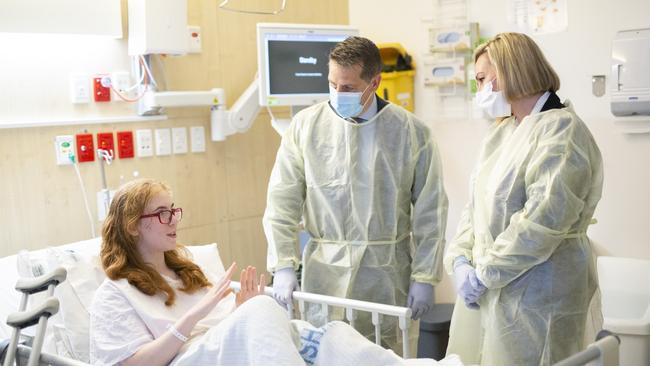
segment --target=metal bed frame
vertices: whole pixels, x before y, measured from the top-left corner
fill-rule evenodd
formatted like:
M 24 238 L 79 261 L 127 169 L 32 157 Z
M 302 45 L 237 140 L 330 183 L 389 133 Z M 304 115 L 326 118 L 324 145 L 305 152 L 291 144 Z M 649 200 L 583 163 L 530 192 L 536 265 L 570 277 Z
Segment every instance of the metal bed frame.
M 298 309 L 300 314 L 300 318 L 304 320 L 305 316 L 306 303 L 321 304 L 321 311 L 329 321 L 330 307 L 337 307 L 345 309 L 345 317 L 349 324 L 354 327 L 356 316 L 356 312 L 361 311 L 371 313 L 371 319 L 375 329 L 375 343 L 381 345 L 380 339 L 382 318 L 384 316 L 392 316 L 398 318 L 398 325 L 402 333 L 403 349 L 403 358 L 409 358 L 411 355 L 408 338 L 408 332 L 410 325 L 411 309 L 406 307 L 402 307 L 369 302 L 297 291 L 293 291 L 293 298 L 298 304 Z M 290 304 L 288 311 L 289 317 L 293 320 L 295 313 L 292 303 Z M 231 286 L 235 291 L 239 290 L 239 282 L 232 282 Z M 273 291 L 271 287 L 265 287 L 265 295 L 272 295 Z
M 4 351 L 0 348 L 0 358 L 3 366 L 40 366 L 44 365 L 63 366 L 89 366 L 89 364 L 69 358 L 47 353 L 41 351 L 49 317 L 57 313 L 59 309 L 59 300 L 53 296 L 55 287 L 66 279 L 67 271 L 63 268 L 58 268 L 50 273 L 34 278 L 20 278 L 14 288 L 22 294 L 19 310 L 7 316 L 7 324 L 13 328 L 11 340 Z M 321 304 L 321 309 L 329 321 L 330 307 L 338 307 L 345 310 L 345 318 L 353 327 L 358 311 L 369 312 L 375 329 L 375 343 L 380 345 L 380 335 L 382 316 L 398 317 L 398 325 L 402 333 L 403 347 L 403 357 L 408 359 L 411 355 L 408 339 L 411 312 L 409 308 L 381 304 L 296 291 L 292 294 L 297 305 L 301 319 L 305 319 L 305 303 Z M 579 366 L 595 361 L 597 366 L 618 366 L 618 338 L 607 331 L 600 333 L 597 341 L 585 350 L 562 361 L 554 366 Z M 48 299 L 28 310 L 26 308 L 29 296 L 47 290 Z M 35 336 L 30 340 L 24 337 L 21 345 L 21 329 L 37 324 Z M 233 281 L 230 286 L 237 292 L 240 288 L 240 283 Z M 290 318 L 294 318 L 294 310 L 291 305 L 288 311 Z M 272 288 L 266 286 L 265 294 L 272 295 Z M 613 345 L 614 352 L 610 351 Z

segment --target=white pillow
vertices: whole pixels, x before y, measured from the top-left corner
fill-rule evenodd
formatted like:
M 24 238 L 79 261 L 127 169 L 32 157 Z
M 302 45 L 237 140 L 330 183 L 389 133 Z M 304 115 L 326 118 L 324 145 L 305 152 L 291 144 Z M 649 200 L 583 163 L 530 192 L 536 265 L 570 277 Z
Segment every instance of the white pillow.
M 103 271 L 99 257 L 101 238 L 97 238 L 89 240 L 37 251 L 29 252 L 29 259 L 28 264 L 33 268 L 21 269 L 25 272 L 47 272 L 59 266 L 63 266 L 67 271 L 67 280 L 56 287 L 55 295 L 60 301 L 60 310 L 58 314 L 51 318 L 48 324 L 48 331 L 45 342 L 44 350 L 85 362 L 89 362 L 89 310 L 96 290 L 106 277 Z M 203 271 L 208 272 L 217 279 L 225 273 L 216 242 L 211 244 L 187 247 L 191 255 L 193 261 L 199 265 Z
M 89 362 L 89 311 L 95 291 L 106 277 L 103 271 L 97 254 L 85 254 L 72 250 L 62 250 L 58 248 L 50 248 L 50 257 L 56 258 L 57 266 L 63 266 L 67 271 L 67 280 L 56 288 L 55 295 L 60 301 L 60 309 L 58 315 L 51 320 L 51 330 L 48 337 L 49 349 L 61 355 L 85 362 Z
M 192 260 L 205 272 L 210 272 L 215 278 L 219 278 L 225 274 L 224 265 L 220 257 L 217 244 L 213 243 L 211 244 L 192 246 L 187 246 L 192 256 Z

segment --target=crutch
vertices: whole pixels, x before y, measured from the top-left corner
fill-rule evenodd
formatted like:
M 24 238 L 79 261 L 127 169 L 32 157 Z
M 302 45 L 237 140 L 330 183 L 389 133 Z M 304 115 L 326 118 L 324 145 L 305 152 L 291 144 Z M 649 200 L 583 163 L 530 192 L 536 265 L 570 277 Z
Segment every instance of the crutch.
M 53 296 L 55 287 L 66 279 L 67 272 L 64 268 L 60 267 L 47 274 L 33 278 L 22 278 L 17 281 L 15 289 L 22 293 L 20 305 L 18 311 L 7 316 L 7 324 L 13 328 L 11 340 L 7 350 L 3 366 L 13 366 L 15 361 L 21 330 L 34 324 L 38 324 L 32 345 L 32 349 L 28 361 L 28 366 L 34 366 L 38 365 L 39 360 L 45 334 L 47 322 L 50 317 L 58 311 L 59 307 L 59 301 Z M 42 303 L 37 305 L 32 309 L 26 311 L 29 296 L 46 290 L 48 298 Z

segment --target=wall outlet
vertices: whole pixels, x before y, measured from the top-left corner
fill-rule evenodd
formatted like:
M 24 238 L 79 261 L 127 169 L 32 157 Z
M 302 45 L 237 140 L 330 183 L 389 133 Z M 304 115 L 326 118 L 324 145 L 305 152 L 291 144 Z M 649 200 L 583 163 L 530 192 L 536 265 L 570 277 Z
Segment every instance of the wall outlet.
M 172 150 L 174 154 L 184 154 L 188 152 L 187 135 L 187 129 L 184 127 L 180 127 L 178 128 L 172 128 Z
M 73 164 L 73 160 L 75 156 L 74 136 L 70 135 L 55 136 L 55 143 L 56 159 L 57 165 L 69 165 Z
M 190 128 L 191 144 L 191 150 L 193 153 L 200 152 L 206 152 L 205 139 L 205 130 L 203 126 L 194 126 Z
M 113 99 L 116 101 L 123 101 L 122 97 L 128 99 L 134 98 L 134 90 L 127 90 L 132 87 L 131 78 L 129 72 L 123 71 L 118 71 L 111 74 L 111 84 L 115 90 L 112 90 L 113 94 Z M 122 98 L 114 91 L 116 90 L 121 94 Z
M 188 53 L 201 53 L 201 30 L 199 26 L 188 26 Z
M 80 104 L 89 103 L 91 99 L 91 87 L 88 75 L 84 74 L 72 74 L 70 76 L 69 85 L 70 99 L 72 103 L 76 104 Z
M 136 130 L 136 137 L 137 153 L 138 157 L 148 157 L 153 156 L 153 146 L 152 131 L 149 129 L 144 129 L 140 130 Z
M 155 136 L 156 142 L 155 146 L 156 150 L 156 155 L 171 155 L 172 148 L 171 143 L 171 136 L 170 129 L 166 128 L 167 129 L 155 129 Z

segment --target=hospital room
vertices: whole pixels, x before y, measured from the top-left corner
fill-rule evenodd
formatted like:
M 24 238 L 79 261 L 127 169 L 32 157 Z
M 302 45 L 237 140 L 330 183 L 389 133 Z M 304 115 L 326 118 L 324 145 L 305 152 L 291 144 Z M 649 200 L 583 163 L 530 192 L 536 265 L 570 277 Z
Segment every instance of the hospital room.
M 0 169 L 0 361 L 3 366 L 164 365 L 468 365 L 650 366 L 650 73 L 650 3 L 646 0 L 597 1 L 577 0 L 131 0 L 1 0 L 0 9 Z

